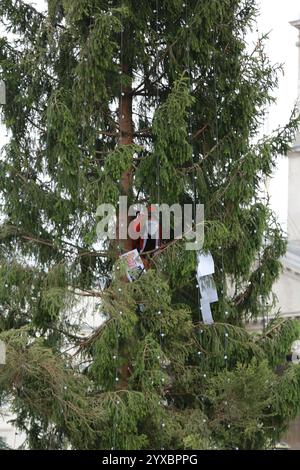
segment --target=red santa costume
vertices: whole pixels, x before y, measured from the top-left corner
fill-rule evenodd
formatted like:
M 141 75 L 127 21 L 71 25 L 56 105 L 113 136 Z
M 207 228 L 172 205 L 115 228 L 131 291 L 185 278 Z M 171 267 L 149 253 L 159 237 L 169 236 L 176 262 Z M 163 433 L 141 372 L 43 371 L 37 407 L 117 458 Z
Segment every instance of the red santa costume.
M 158 249 L 161 243 L 162 234 L 162 230 L 161 225 L 159 219 L 159 213 L 156 206 L 152 205 L 148 208 L 148 214 L 139 213 L 136 218 L 133 222 L 133 230 L 136 235 L 135 240 L 132 240 L 132 250 L 137 249 L 140 254 L 144 253 L 153 252 Z

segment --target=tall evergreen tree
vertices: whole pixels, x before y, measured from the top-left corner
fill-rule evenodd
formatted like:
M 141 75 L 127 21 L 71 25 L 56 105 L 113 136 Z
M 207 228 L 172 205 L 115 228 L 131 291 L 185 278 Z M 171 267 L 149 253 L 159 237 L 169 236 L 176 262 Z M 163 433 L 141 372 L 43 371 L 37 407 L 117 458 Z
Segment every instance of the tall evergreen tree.
M 0 16 L 7 34 L 0 38 L 0 77 L 6 84 L 7 104 L 1 108 L 9 137 L 0 160 L 1 221 L 0 236 L 0 338 L 7 344 L 7 364 L 0 367 L 0 399 L 10 400 L 18 428 L 26 431 L 29 448 L 40 449 L 78 448 L 85 449 L 159 449 L 266 448 L 274 444 L 300 409 L 300 372 L 297 366 L 286 364 L 286 355 L 300 331 L 297 323 L 276 318 L 260 334 L 249 333 L 244 326 L 247 320 L 266 316 L 273 305 L 271 290 L 281 271 L 280 258 L 287 248 L 283 234 L 266 200 L 261 197 L 262 184 L 275 168 L 277 154 L 286 154 L 299 122 L 294 115 L 287 126 L 260 140 L 258 135 L 277 80 L 278 68 L 269 64 L 262 37 L 251 52 L 246 45 L 246 34 L 255 24 L 257 8 L 255 0 L 48 0 L 48 9 L 42 14 L 21 0 L 0 0 Z M 201 203 L 205 205 L 205 250 L 211 250 L 216 264 L 215 278 L 220 300 L 212 306 L 215 324 L 206 326 L 199 315 L 195 251 L 186 251 L 184 242 L 179 240 L 158 251 L 147 273 L 134 283 L 126 282 L 117 245 L 97 240 L 97 208 L 102 202 L 116 205 L 120 195 L 127 195 L 130 203 L 156 203 L 159 189 L 161 203 Z M 83 335 L 86 299 L 94 300 L 93 313 L 103 323 L 90 334 Z M 127 241 L 120 244 L 121 251 L 130 249 Z

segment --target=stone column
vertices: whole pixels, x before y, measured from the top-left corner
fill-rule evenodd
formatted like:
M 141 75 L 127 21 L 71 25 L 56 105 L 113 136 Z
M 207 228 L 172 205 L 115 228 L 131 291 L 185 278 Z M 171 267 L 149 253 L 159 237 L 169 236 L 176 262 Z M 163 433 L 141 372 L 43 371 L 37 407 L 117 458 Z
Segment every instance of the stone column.
M 288 156 L 289 160 L 288 203 L 288 236 L 289 242 L 295 242 L 300 244 L 300 206 L 299 202 L 300 196 L 300 128 L 295 141 L 295 142 Z M 299 34 L 298 40 L 296 44 L 298 48 L 298 52 L 299 56 L 298 61 L 298 108 L 300 112 L 300 19 L 289 23 L 298 30 Z

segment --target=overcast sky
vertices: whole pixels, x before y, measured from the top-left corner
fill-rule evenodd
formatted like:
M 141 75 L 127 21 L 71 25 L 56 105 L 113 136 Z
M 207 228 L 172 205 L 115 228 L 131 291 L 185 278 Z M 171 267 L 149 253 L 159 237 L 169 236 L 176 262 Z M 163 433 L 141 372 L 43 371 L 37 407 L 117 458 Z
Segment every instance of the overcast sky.
M 290 112 L 296 100 L 297 96 L 298 62 L 298 51 L 296 45 L 298 34 L 296 28 L 292 27 L 289 22 L 300 18 L 300 4 L 299 0 L 260 0 L 261 14 L 259 18 L 258 25 L 260 32 L 270 32 L 270 39 L 267 43 L 267 52 L 272 62 L 284 64 L 284 75 L 280 79 L 280 85 L 277 91 L 277 104 L 271 109 L 270 118 L 270 126 L 272 127 L 278 124 L 283 124 L 289 117 Z
M 300 19 L 300 4 L 299 0 L 260 0 L 261 14 L 258 21 L 258 27 L 261 32 L 270 32 L 270 38 L 267 44 L 267 52 L 272 62 L 284 64 L 284 75 L 280 77 L 279 87 L 276 93 L 277 103 L 271 107 L 268 121 L 265 126 L 266 131 L 270 131 L 280 125 L 284 125 L 288 120 L 292 109 L 297 99 L 298 61 L 298 51 L 296 44 L 298 37 L 297 29 L 291 26 L 288 22 Z M 269 188 L 272 199 L 272 206 L 276 211 L 283 226 L 286 230 L 287 210 L 288 178 L 288 161 L 285 156 L 284 158 L 279 159 L 278 169 L 273 179 L 269 184 Z
M 267 52 L 273 63 L 283 63 L 285 74 L 280 77 L 280 82 L 279 87 L 276 93 L 277 103 L 271 107 L 269 117 L 265 124 L 265 131 L 268 132 L 275 128 L 279 125 L 283 125 L 287 122 L 297 98 L 298 60 L 298 54 L 296 45 L 297 39 L 297 30 L 289 24 L 289 22 L 300 18 L 300 0 L 258 0 L 261 12 L 258 22 L 258 28 L 261 33 L 270 32 L 270 38 L 267 45 Z M 279 159 L 278 171 L 269 185 L 272 196 L 272 203 L 279 215 L 280 221 L 285 225 L 287 209 L 287 192 L 288 166 L 286 157 Z M 31 3 L 41 9 L 43 8 L 44 0 L 30 1 L 26 0 L 26 3 Z

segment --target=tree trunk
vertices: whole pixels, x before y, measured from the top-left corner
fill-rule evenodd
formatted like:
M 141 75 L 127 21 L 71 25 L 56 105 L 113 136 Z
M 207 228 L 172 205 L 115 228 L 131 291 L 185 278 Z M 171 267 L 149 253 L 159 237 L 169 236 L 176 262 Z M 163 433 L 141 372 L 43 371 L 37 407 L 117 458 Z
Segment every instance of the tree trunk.
M 134 143 L 134 128 L 132 116 L 133 107 L 132 86 L 128 85 L 122 88 L 122 93 L 119 100 L 119 124 L 120 134 L 119 145 L 130 145 Z M 129 197 L 132 190 L 132 168 L 128 168 L 123 174 L 120 181 L 122 195 Z M 129 360 L 119 371 L 120 377 L 120 381 L 118 385 L 118 389 L 127 389 L 130 375 Z M 119 240 L 119 244 L 121 252 L 127 252 L 132 250 L 132 241 L 128 238 L 125 240 Z M 128 234 L 128 226 L 130 221 L 127 213 L 126 216 L 121 218 L 118 214 L 117 226 L 118 234 L 120 233 L 120 225 L 123 224 L 126 226 Z M 122 65 L 122 73 L 129 77 L 131 73 L 128 65 Z
M 132 84 L 122 87 L 122 93 L 119 100 L 119 124 L 120 134 L 119 145 L 131 145 L 134 141 L 134 128 L 132 116 L 132 108 L 133 104 L 132 91 Z M 128 168 L 123 174 L 120 181 L 122 195 L 129 196 L 132 188 L 132 168 Z M 131 250 L 132 245 L 131 240 L 127 238 L 126 240 L 119 240 L 119 245 L 122 252 L 127 252 Z M 130 221 L 127 214 L 126 217 L 122 218 L 118 217 L 117 225 L 118 235 L 120 232 L 120 225 L 122 224 L 128 228 Z M 131 71 L 128 65 L 122 65 L 122 72 L 128 76 L 131 76 Z

